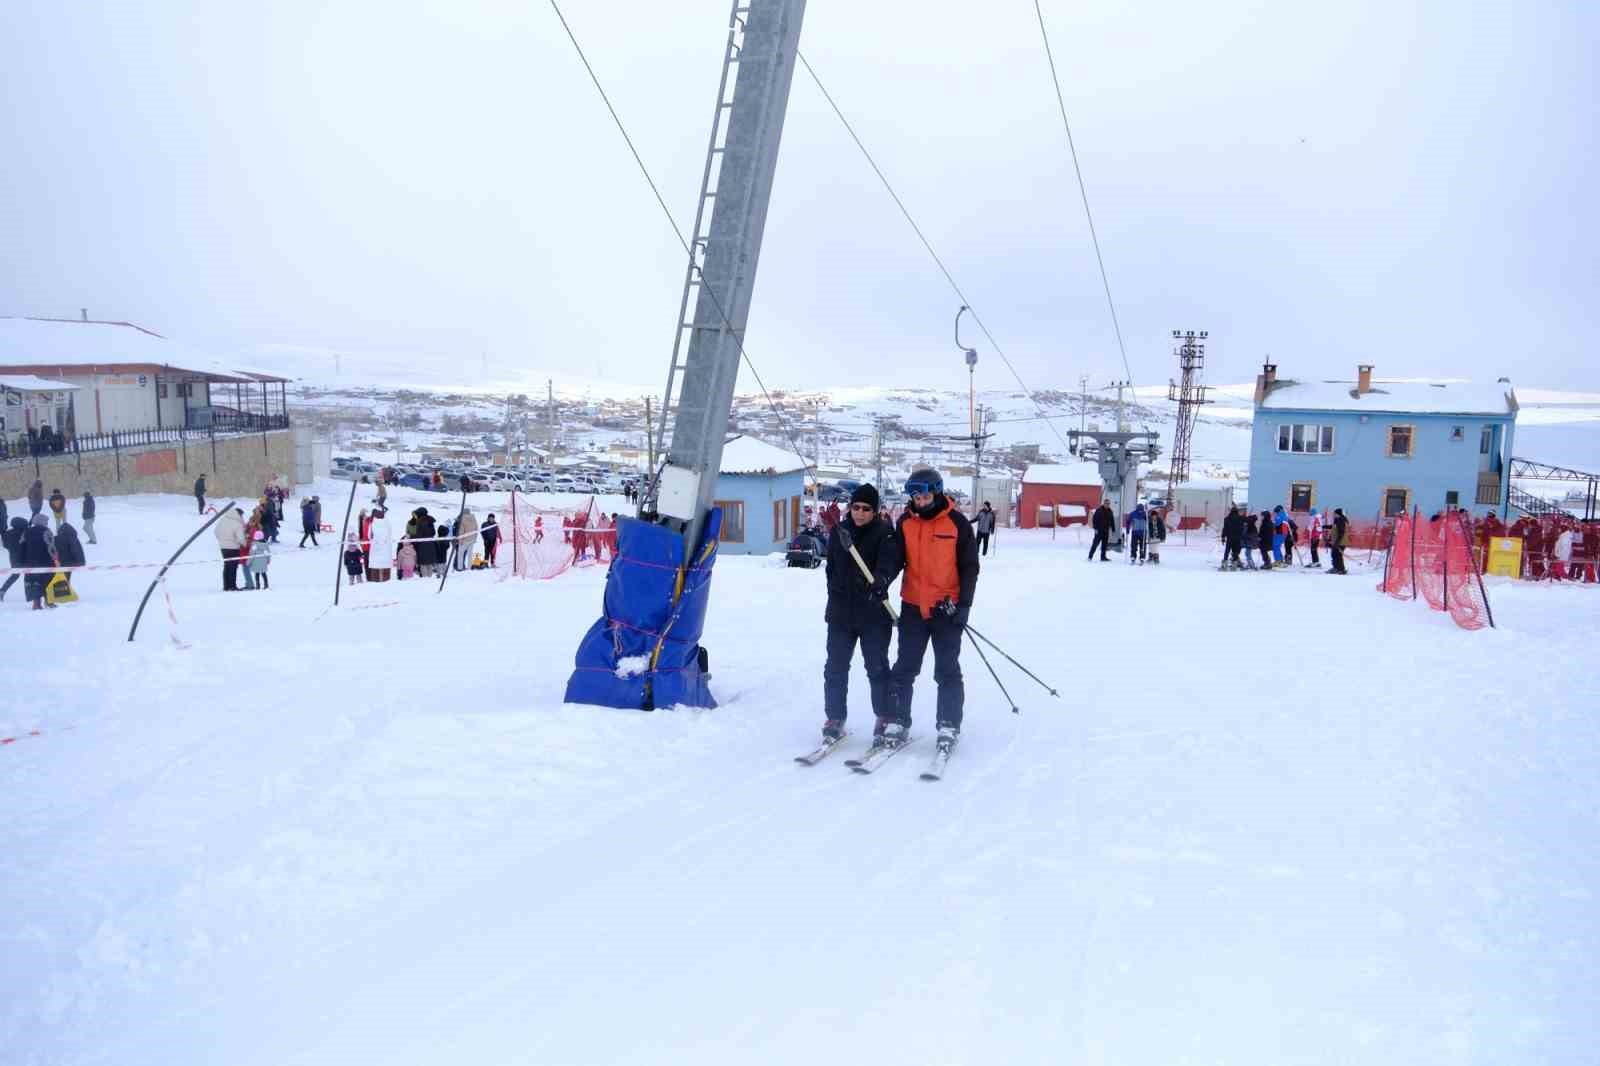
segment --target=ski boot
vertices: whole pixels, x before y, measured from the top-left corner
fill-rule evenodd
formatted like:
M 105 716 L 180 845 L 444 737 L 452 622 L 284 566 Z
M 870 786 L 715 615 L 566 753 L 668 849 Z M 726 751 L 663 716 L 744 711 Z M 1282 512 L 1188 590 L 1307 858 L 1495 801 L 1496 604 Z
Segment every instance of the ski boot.
M 909 733 L 909 726 L 903 723 L 889 719 L 879 717 L 875 726 L 872 747 L 899 747 L 907 741 Z
M 959 739 L 959 728 L 952 725 L 945 724 L 938 727 L 937 738 L 936 742 L 938 751 L 943 754 L 948 755 L 955 747 Z
M 822 729 L 822 737 L 825 742 L 835 742 L 843 737 L 845 729 L 845 719 L 829 718 Z

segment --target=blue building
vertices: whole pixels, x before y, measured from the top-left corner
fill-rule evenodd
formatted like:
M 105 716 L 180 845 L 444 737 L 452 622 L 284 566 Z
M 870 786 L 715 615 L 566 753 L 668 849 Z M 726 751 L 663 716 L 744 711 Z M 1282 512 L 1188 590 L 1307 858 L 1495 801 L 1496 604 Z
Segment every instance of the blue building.
M 763 554 L 785 550 L 790 537 L 799 529 L 802 513 L 805 473 L 809 465 L 802 456 L 750 437 L 737 436 L 725 443 L 717 485 L 715 504 L 723 509 L 720 554 Z
M 1281 504 L 1296 512 L 1341 507 L 1353 519 L 1380 514 L 1394 516 L 1418 507 L 1426 515 L 1455 505 L 1481 515 L 1494 511 L 1506 518 L 1512 449 L 1518 403 L 1507 379 L 1491 385 L 1374 380 L 1371 365 L 1360 365 L 1356 382 L 1302 381 L 1279 378 L 1274 364 L 1266 364 L 1257 379 L 1249 480 L 1250 507 L 1257 512 Z

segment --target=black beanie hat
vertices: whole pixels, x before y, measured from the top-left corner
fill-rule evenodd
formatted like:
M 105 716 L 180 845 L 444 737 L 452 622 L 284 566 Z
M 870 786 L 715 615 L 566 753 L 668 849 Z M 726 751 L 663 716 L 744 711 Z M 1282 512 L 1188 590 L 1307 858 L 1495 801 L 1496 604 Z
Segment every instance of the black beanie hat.
M 880 496 L 878 490 L 868 482 L 858 486 L 852 493 L 850 499 L 850 504 L 861 503 L 866 503 L 871 505 L 875 511 L 880 508 Z

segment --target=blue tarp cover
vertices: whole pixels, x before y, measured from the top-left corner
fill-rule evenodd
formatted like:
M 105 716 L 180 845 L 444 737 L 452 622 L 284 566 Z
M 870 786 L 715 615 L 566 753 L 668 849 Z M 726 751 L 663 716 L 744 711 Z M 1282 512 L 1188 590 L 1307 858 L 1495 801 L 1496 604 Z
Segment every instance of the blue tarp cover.
M 636 709 L 666 708 L 676 705 L 715 707 L 701 663 L 700 645 L 722 517 L 719 507 L 711 512 L 695 563 L 687 570 L 682 594 L 674 604 L 673 596 L 683 555 L 683 536 L 665 527 L 633 519 L 619 519 L 616 554 L 607 575 L 601 618 L 590 627 L 580 644 L 565 695 L 566 702 Z

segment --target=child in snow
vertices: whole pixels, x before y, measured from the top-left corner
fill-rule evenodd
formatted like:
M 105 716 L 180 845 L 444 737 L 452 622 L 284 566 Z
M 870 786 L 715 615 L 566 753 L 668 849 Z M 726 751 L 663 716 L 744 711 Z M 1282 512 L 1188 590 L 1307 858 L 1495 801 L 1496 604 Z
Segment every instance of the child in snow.
M 399 579 L 403 580 L 413 577 L 416 571 L 417 561 L 417 553 L 410 540 L 406 540 L 401 546 L 396 554 L 396 565 L 399 571 Z
M 347 534 L 345 550 L 343 554 L 345 568 L 349 577 L 349 585 L 353 586 L 362 581 L 365 567 L 365 561 L 356 532 L 351 532 Z
M 263 530 L 257 530 L 253 536 L 253 543 L 248 560 L 247 572 L 249 585 L 256 589 L 269 589 L 268 572 L 271 556 L 270 545 Z

